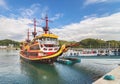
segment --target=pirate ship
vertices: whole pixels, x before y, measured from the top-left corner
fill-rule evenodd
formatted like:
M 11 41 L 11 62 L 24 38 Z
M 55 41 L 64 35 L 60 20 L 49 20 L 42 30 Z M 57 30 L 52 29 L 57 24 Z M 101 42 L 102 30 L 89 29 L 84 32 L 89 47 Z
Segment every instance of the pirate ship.
M 27 38 L 28 39 L 23 42 L 21 42 L 20 49 L 21 49 L 20 52 L 20 56 L 22 59 L 34 62 L 48 63 L 52 63 L 65 51 L 66 47 L 65 45 L 60 45 L 58 40 L 58 36 L 54 34 L 49 31 L 48 23 L 49 21 L 47 15 L 44 20 L 45 20 L 46 24 L 45 28 L 44 26 L 43 28 L 43 32 L 45 33 L 38 35 L 37 36 L 36 27 L 36 21 L 34 18 L 34 32 L 32 32 L 32 34 L 34 38 L 31 41 L 29 38 L 29 33 L 30 33 L 28 29 L 28 31 Z

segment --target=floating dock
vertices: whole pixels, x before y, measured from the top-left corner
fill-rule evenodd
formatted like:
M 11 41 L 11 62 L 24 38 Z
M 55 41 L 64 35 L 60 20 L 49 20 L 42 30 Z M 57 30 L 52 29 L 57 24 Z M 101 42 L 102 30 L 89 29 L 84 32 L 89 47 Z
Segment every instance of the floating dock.
M 118 67 L 114 69 L 110 72 L 106 74 L 102 77 L 96 81 L 91 84 L 120 84 L 120 66 L 118 66 Z M 105 79 L 105 75 L 106 76 L 114 77 L 113 81 L 111 78 L 111 80 L 109 79 Z
M 57 62 L 64 64 L 71 65 L 71 64 L 80 63 L 82 61 L 78 58 L 74 58 L 66 57 L 65 58 L 61 57 L 63 58 L 59 58 L 58 57 Z

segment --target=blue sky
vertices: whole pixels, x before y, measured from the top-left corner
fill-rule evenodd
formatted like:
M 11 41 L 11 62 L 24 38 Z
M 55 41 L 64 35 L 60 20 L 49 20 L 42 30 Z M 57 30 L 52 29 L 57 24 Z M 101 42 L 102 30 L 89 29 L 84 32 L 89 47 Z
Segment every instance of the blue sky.
M 37 19 L 37 24 L 43 26 L 44 24 L 41 18 L 44 18 L 46 14 L 48 15 L 50 20 L 52 20 L 51 24 L 50 22 L 49 24 L 51 31 L 52 31 L 60 37 L 60 39 L 72 41 L 72 40 L 79 41 L 86 38 L 95 38 L 107 40 L 120 40 L 120 38 L 117 36 L 120 36 L 120 10 L 120 0 L 0 0 L 0 33 L 0 39 L 7 39 L 5 38 L 22 41 L 25 37 L 26 39 L 26 32 L 28 28 L 30 28 L 32 32 L 32 26 L 31 26 L 27 24 L 32 23 L 32 19 L 35 18 Z M 41 27 L 37 27 L 38 31 L 41 30 L 42 30 Z

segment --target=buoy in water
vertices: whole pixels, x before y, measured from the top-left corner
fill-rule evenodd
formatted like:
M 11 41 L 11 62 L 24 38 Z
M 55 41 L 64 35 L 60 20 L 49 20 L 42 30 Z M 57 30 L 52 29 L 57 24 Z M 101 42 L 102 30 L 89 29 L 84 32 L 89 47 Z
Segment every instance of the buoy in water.
M 109 80 L 115 80 L 115 77 L 112 75 L 106 75 L 104 78 L 104 79 Z

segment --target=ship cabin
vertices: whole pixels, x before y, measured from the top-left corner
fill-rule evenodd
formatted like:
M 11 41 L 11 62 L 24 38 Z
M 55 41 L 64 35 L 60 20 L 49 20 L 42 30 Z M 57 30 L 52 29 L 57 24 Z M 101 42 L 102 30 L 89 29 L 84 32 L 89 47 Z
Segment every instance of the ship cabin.
M 40 50 L 42 50 L 44 52 L 55 52 L 59 50 L 59 45 L 58 36 L 54 34 L 49 34 L 51 33 L 47 34 L 43 34 L 37 37 L 38 39 Z

